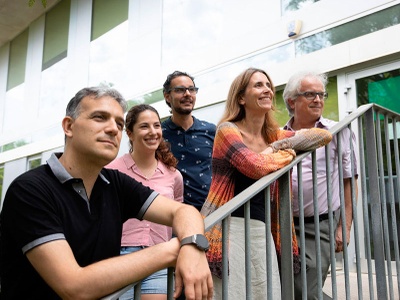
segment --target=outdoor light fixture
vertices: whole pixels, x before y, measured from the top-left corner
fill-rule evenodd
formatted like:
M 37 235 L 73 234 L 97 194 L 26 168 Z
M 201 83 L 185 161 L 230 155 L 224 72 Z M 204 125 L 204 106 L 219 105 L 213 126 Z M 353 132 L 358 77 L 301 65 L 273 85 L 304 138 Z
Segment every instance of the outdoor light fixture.
M 288 37 L 290 38 L 294 38 L 300 33 L 302 25 L 302 21 L 300 20 L 293 20 L 289 22 L 287 26 L 288 33 Z

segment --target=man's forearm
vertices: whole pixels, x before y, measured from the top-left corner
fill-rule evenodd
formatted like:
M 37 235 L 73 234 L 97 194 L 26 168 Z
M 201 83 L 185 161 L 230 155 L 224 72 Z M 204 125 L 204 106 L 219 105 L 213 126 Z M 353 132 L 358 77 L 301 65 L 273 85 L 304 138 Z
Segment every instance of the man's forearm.
M 174 233 L 180 240 L 188 236 L 196 234 L 204 234 L 204 221 L 197 209 L 190 205 L 176 202 L 161 195 L 158 195 L 149 207 L 144 216 L 144 219 L 157 223 L 172 226 Z
M 173 221 L 173 225 L 174 231 L 177 237 L 181 240 L 186 237 L 196 234 L 204 234 L 204 220 L 201 216 L 197 209 L 190 205 L 182 205 L 177 211 L 174 217 Z
M 65 240 L 61 240 L 44 244 L 33 249 L 27 253 L 27 257 L 34 267 L 49 285 L 58 295 L 64 299 L 94 299 L 103 297 L 116 291 L 153 273 L 158 270 L 175 265 L 179 250 L 179 242 L 176 238 L 168 242 L 159 244 L 134 253 L 115 257 L 100 261 L 84 267 L 80 267 L 77 263 L 68 245 Z
M 348 234 L 350 234 L 353 218 L 353 210 L 352 199 L 351 178 L 348 178 L 344 179 L 344 194 L 345 202 L 344 200 L 345 208 L 345 212 L 346 230 Z M 354 179 L 355 187 L 354 186 L 355 192 L 355 201 L 357 201 L 357 197 L 358 193 L 357 188 L 357 179 Z M 342 218 L 340 218 L 339 223 L 339 227 L 343 226 L 342 225 Z M 348 235 L 347 240 L 351 239 Z

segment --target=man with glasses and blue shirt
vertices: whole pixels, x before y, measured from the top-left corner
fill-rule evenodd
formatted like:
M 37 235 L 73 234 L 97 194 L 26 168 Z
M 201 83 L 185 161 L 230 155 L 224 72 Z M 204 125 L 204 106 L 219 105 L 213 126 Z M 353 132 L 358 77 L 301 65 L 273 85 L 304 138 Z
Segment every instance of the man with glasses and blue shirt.
M 195 85 L 194 78 L 185 72 L 176 71 L 168 75 L 163 87 L 163 92 L 166 103 L 171 109 L 172 116 L 162 123 L 163 133 L 163 138 L 171 144 L 171 150 L 178 161 L 177 167 L 183 176 L 184 188 L 184 203 L 189 204 L 195 207 L 200 211 L 207 196 L 211 181 L 211 164 L 213 144 L 216 128 L 214 124 L 195 118 L 192 114 L 196 101 L 196 95 L 199 89 Z
M 352 202 L 351 179 L 355 177 L 355 188 L 357 200 L 357 170 L 355 153 L 351 149 L 350 139 L 355 146 L 355 134 L 348 129 L 341 132 L 341 151 L 339 151 L 336 135 L 330 143 L 330 176 L 326 176 L 325 147 L 316 150 L 317 172 L 318 213 L 319 226 L 322 287 L 326 279 L 331 261 L 330 252 L 327 182 L 327 177 L 332 179 L 332 188 L 330 192 L 332 196 L 332 211 L 337 211 L 340 206 L 339 174 L 338 161 L 342 160 L 343 172 L 343 183 L 344 189 L 346 244 L 349 245 L 352 220 Z M 290 118 L 283 129 L 296 131 L 306 128 L 318 127 L 328 130 L 336 124 L 336 122 L 322 117 L 325 102 L 328 96 L 326 85 L 328 80 L 326 75 L 313 72 L 299 72 L 290 78 L 283 92 L 283 96 Z M 307 299 L 319 299 L 317 259 L 315 236 L 312 159 L 310 154 L 302 162 L 303 207 L 299 208 L 297 167 L 293 168 L 292 179 L 293 203 L 293 213 L 297 238 L 300 245 L 299 209 L 304 209 L 304 225 L 305 249 L 300 249 L 300 253 L 305 251 L 306 259 Z M 335 252 L 343 252 L 342 222 L 340 217 L 338 224 L 334 220 L 335 238 Z M 294 276 L 295 294 L 295 299 L 302 299 L 302 286 L 301 273 Z M 323 294 L 324 299 L 327 299 L 327 295 Z M 352 168 L 352 158 L 354 162 Z

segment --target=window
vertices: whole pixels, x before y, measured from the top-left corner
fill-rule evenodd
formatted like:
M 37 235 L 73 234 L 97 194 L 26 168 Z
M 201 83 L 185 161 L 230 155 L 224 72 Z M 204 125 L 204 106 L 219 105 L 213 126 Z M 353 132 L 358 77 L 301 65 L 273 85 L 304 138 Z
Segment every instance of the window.
M 89 85 L 94 86 L 104 84 L 115 88 L 124 95 L 127 94 L 132 84 L 129 80 L 128 72 L 131 71 L 127 68 L 128 62 L 128 24 L 128 0 L 123 0 L 115 1 L 93 0 L 92 35 L 90 49 L 89 80 Z
M 58 4 L 50 11 L 46 13 L 45 22 L 45 29 L 44 44 L 43 55 L 42 70 L 46 69 L 67 56 L 68 40 L 69 27 L 70 11 L 70 0 L 63 0 Z
M 41 156 L 31 156 L 33 157 L 29 157 L 27 161 L 27 170 L 30 170 L 35 168 L 41 165 Z
M 163 89 L 159 89 L 150 93 L 145 94 L 145 95 L 134 98 L 135 99 L 128 100 L 128 104 L 129 108 L 135 105 L 142 104 L 142 103 L 151 104 L 160 101 L 164 100 Z
M 43 56 L 40 93 L 40 98 L 37 122 L 39 127 L 46 127 L 58 122 L 64 116 L 65 106 L 64 94 L 65 90 L 65 83 L 67 79 L 67 56 L 70 12 L 70 0 L 62 0 L 53 9 L 46 13 L 45 20 L 45 30 Z
M 92 30 L 91 39 L 92 41 L 124 22 L 128 19 L 128 14 L 129 0 L 119 0 L 115 1 L 103 0 L 93 0 Z
M 319 33 L 295 41 L 296 52 L 296 56 L 303 55 L 309 53 L 328 47 L 359 37 L 395 25 L 400 24 L 400 5 L 396 5 L 391 7 L 367 16 L 355 20 Z
M 26 107 L 24 103 L 25 95 L 25 84 L 23 81 L 22 83 L 14 87 L 6 92 L 4 104 L 4 112 L 3 118 L 0 122 L 3 122 L 3 129 L 1 135 L 1 141 L 10 141 L 15 140 L 16 136 L 20 135 L 22 133 L 29 131 L 29 126 L 26 126 L 28 119 L 22 117 L 22 113 L 26 112 Z
M 386 72 L 377 74 L 356 80 L 357 96 L 358 106 L 365 104 L 371 103 L 375 103 L 386 108 L 398 113 L 400 113 L 400 69 L 397 69 Z
M 19 35 L 13 40 L 12 40 L 10 44 L 9 67 L 8 77 L 7 84 L 7 91 L 23 83 L 25 79 L 25 72 L 27 55 L 27 51 L 29 30 L 27 29 Z

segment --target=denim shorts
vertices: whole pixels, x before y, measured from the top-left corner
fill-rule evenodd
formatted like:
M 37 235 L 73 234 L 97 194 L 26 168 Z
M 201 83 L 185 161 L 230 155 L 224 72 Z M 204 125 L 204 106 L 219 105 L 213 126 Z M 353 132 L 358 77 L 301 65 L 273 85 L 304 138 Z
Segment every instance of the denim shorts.
M 141 289 L 141 294 L 167 294 L 167 268 L 162 270 L 158 271 L 147 277 L 142 280 Z M 127 247 L 121 247 L 120 252 L 121 255 L 139 251 L 147 247 L 142 246 L 136 246 L 132 247 L 131 246 Z M 134 292 L 133 288 L 118 298 L 121 300 L 129 300 L 133 299 Z

